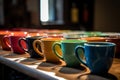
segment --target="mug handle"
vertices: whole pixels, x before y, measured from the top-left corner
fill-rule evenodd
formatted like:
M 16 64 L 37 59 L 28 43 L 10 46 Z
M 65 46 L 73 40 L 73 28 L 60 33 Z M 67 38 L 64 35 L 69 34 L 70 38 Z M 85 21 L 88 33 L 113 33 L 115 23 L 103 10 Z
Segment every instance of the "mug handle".
M 10 36 L 4 36 L 3 39 L 3 41 L 7 47 L 8 46 L 10 49 L 11 47 L 9 37 Z
M 18 44 L 22 50 L 28 53 L 28 49 L 25 49 L 22 45 L 22 41 L 26 42 L 24 43 L 27 44 L 27 42 L 25 38 L 21 38 L 18 40 Z
M 43 53 L 38 49 L 36 45 L 40 45 L 41 48 L 41 41 L 40 40 L 36 40 L 34 41 L 33 42 L 33 47 L 36 53 L 37 53 L 42 57 L 44 57 Z
M 75 49 L 75 55 L 80 62 L 86 66 L 87 66 L 86 61 L 85 61 L 78 55 L 80 55 L 82 54 L 77 51 L 80 49 L 83 51 L 83 55 L 85 52 L 85 47 L 83 46 L 77 46 Z
M 59 46 L 61 50 L 61 44 L 59 42 L 55 42 L 52 47 L 52 49 L 55 55 L 61 59 L 64 60 L 63 56 L 62 56 L 57 52 L 56 47 L 57 46 Z

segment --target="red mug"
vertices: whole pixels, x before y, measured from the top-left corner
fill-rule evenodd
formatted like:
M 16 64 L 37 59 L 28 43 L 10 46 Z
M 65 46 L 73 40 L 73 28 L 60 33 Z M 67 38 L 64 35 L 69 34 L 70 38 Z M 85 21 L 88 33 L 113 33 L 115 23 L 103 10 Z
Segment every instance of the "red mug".
M 3 37 L 8 35 L 9 33 L 10 35 L 10 31 L 6 30 L 2 30 L 1 32 L 0 30 L 0 45 L 2 50 L 9 50 L 7 51 L 11 50 L 10 47 L 7 46 L 3 41 Z
M 18 43 L 18 42 L 20 38 L 23 38 L 27 36 L 27 32 L 13 32 L 9 35 L 4 37 L 3 40 L 6 45 L 12 49 L 10 50 L 14 53 L 23 54 L 25 53 L 25 51 L 21 49 Z M 24 42 L 20 43 L 26 48 L 26 44 Z

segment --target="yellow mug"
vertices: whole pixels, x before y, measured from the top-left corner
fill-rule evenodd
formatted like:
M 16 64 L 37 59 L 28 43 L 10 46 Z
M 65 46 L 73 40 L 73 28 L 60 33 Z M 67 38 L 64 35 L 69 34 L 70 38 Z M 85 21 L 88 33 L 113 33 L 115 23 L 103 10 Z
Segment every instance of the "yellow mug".
M 55 41 L 56 42 L 63 40 L 63 38 L 54 38 L 50 37 L 52 38 L 44 38 L 40 40 L 35 40 L 33 43 L 33 47 L 35 51 L 39 54 L 44 55 L 44 57 L 46 61 L 47 62 L 56 63 L 60 63 L 61 61 L 54 53 L 52 49 L 52 47 Z M 59 47 L 57 47 L 57 51 L 61 53 L 62 56 L 62 53 Z M 41 50 L 36 46 L 39 45 L 40 45 L 41 49 Z

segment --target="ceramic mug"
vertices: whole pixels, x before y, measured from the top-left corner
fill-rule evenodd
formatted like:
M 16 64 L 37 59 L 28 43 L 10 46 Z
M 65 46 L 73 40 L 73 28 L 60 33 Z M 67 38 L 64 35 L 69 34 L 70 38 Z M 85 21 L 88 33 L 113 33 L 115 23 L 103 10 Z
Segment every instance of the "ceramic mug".
M 84 34 L 89 37 L 98 37 L 103 36 L 103 33 L 98 31 L 86 31 Z
M 120 58 L 120 36 L 108 36 L 110 37 L 106 37 L 106 42 L 111 42 L 116 44 L 116 48 L 115 55 L 116 58 Z
M 25 53 L 19 46 L 18 42 L 20 38 L 22 38 L 26 37 L 27 33 L 25 32 L 10 32 L 12 33 L 8 36 L 4 36 L 3 41 L 6 45 L 10 47 L 12 52 L 14 53 L 23 54 Z M 23 46 L 27 46 L 23 43 L 22 44 Z
M 90 43 L 85 43 L 84 46 L 77 46 L 75 49 L 75 54 L 79 61 L 89 68 L 91 72 L 91 73 L 98 74 L 102 74 L 107 73 L 110 68 L 112 64 L 115 52 L 115 48 L 116 44 L 109 42 L 88 42 Z M 84 54 L 85 58 L 85 60 L 83 60 L 79 55 L 82 53 L 78 52 L 78 50 L 82 50 Z
M 2 50 L 6 50 L 10 51 L 12 49 L 10 47 L 5 44 L 3 40 L 4 36 L 6 36 L 10 34 L 10 31 L 6 30 L 2 31 L 4 30 L 0 31 L 0 45 Z
M 33 47 L 35 51 L 39 54 L 44 55 L 46 62 L 57 63 L 61 63 L 60 59 L 54 54 L 52 50 L 52 46 L 54 42 L 63 40 L 63 38 L 52 38 L 48 37 L 50 38 L 44 38 L 40 40 L 35 40 L 33 43 Z M 41 52 L 36 46 L 37 44 L 41 46 Z M 58 47 L 57 49 L 59 51 L 60 51 Z
M 79 45 L 83 46 L 86 41 L 84 40 L 70 39 L 65 39 L 67 40 L 63 40 L 59 42 L 55 42 L 53 45 L 53 50 L 56 56 L 64 61 L 65 61 L 66 65 L 66 66 L 71 67 L 79 67 L 80 65 L 79 61 L 78 60 L 75 56 L 74 53 L 75 47 Z M 56 47 L 59 46 L 62 52 L 62 55 L 59 55 L 61 54 L 57 51 Z M 83 56 L 82 54 L 81 56 Z
M 40 36 L 31 36 L 33 37 L 20 38 L 18 44 L 19 42 L 19 45 L 21 49 L 29 54 L 31 58 L 43 58 L 43 55 L 36 53 L 36 52 L 33 47 L 33 42 L 38 39 L 42 39 L 44 37 Z M 22 41 L 28 46 L 26 48 L 23 46 Z M 40 47 L 38 46 L 35 47 L 39 47 L 40 50 Z
M 83 37 L 79 39 L 86 40 L 89 42 L 105 42 L 106 40 L 106 38 L 102 37 Z

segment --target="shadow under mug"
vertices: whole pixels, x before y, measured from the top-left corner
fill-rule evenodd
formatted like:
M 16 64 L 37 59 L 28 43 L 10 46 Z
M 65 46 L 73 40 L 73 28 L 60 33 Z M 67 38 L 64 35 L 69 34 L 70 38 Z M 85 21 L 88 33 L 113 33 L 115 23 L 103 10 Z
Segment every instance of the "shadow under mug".
M 115 48 L 116 44 L 109 42 L 88 42 L 90 43 L 85 43 L 84 46 L 77 46 L 75 49 L 75 54 L 79 61 L 90 69 L 91 73 L 98 74 L 103 74 L 107 73 L 110 68 L 112 64 L 115 52 Z M 79 55 L 82 54 L 78 52 L 78 50 L 82 50 L 84 54 L 85 58 L 85 62 Z
M 43 38 L 42 36 L 34 36 L 32 37 L 20 38 L 18 43 L 19 43 L 20 48 L 29 54 L 31 58 L 43 58 L 43 55 L 39 54 L 35 51 L 33 47 L 33 43 L 35 40 Z M 22 42 L 23 42 L 27 45 L 26 49 L 23 45 Z M 41 49 L 39 46 L 35 46 L 40 49 Z

